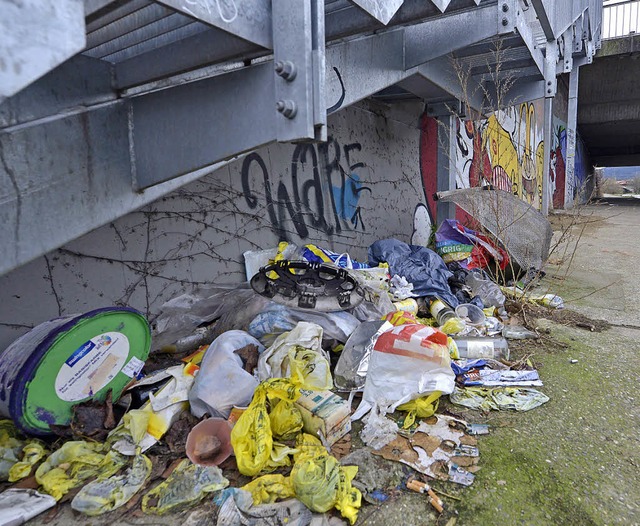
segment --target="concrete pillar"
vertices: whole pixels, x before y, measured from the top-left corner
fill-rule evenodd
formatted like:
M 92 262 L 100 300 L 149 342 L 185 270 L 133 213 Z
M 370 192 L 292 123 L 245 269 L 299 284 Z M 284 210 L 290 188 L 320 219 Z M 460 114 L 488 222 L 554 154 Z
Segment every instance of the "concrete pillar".
M 574 190 L 576 186 L 575 169 L 576 139 L 577 141 L 577 118 L 578 96 L 579 68 L 574 62 L 574 66 L 569 75 L 569 92 L 568 103 L 567 126 L 567 147 L 565 163 L 565 175 L 566 173 L 564 204 L 564 209 L 569 209 L 573 207 L 574 201 Z
M 438 117 L 438 146 L 437 169 L 437 192 L 443 191 L 454 190 L 456 187 L 455 147 L 456 149 L 456 116 L 452 114 Z M 438 201 L 437 206 L 437 216 L 436 218 L 438 226 L 444 219 L 450 219 L 455 218 L 456 205 L 452 203 Z

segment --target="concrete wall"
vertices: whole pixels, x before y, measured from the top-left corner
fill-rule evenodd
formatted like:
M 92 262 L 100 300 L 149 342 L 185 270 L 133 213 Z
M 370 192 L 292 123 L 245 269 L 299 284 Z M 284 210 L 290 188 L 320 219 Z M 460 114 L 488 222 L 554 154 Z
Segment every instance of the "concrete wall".
M 273 145 L 260 150 L 100 229 L 96 230 L 0 278 L 0 350 L 33 325 L 59 315 L 80 312 L 108 305 L 130 305 L 153 318 L 162 303 L 197 283 L 239 283 L 245 279 L 243 251 L 273 247 L 279 240 L 318 244 L 340 252 L 348 250 L 353 257 L 366 260 L 366 248 L 375 240 L 387 237 L 427 242 L 432 213 L 427 209 L 422 175 L 421 142 L 432 140 L 420 126 L 422 105 L 415 103 L 390 108 L 370 101 L 341 111 L 329 117 L 330 139 L 326 145 Z

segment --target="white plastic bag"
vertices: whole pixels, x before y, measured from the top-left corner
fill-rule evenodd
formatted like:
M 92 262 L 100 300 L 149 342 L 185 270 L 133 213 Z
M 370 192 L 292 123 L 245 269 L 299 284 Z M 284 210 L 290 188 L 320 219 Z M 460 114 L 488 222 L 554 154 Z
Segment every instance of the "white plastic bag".
M 264 348 L 260 342 L 245 332 L 237 330 L 232 330 L 224 333 L 214 340 L 205 354 L 194 384 L 189 394 L 192 414 L 199 418 L 207 412 L 212 416 L 227 418 L 233 406 L 244 406 L 248 405 L 259 382 L 253 375 L 243 369 L 242 360 L 234 351 L 250 344 L 258 346 L 258 352 L 263 352 Z
M 293 330 L 282 334 L 275 340 L 274 344 L 261 354 L 258 363 L 258 375 L 260 380 L 264 381 L 270 378 L 288 378 L 296 375 L 302 382 L 302 386 L 308 389 L 318 390 L 333 389 L 333 383 L 329 363 L 329 357 L 321 347 L 323 331 L 321 327 L 315 324 L 306 322 L 299 322 Z
M 437 329 L 419 324 L 409 324 L 396 327 L 378 336 L 371 355 L 362 401 L 351 420 L 358 420 L 363 416 L 376 404 L 382 412 L 392 412 L 400 405 L 436 391 L 446 394 L 453 392 L 455 381 L 455 376 L 451 368 L 446 335 Z

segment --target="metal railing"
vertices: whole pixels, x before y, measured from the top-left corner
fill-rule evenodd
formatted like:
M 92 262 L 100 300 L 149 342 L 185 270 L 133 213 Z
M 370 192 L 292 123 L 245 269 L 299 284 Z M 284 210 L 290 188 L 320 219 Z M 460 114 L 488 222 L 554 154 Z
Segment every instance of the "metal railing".
M 602 34 L 602 39 L 608 39 L 617 38 L 633 34 L 640 34 L 640 0 L 611 0 L 605 2 L 603 11 Z

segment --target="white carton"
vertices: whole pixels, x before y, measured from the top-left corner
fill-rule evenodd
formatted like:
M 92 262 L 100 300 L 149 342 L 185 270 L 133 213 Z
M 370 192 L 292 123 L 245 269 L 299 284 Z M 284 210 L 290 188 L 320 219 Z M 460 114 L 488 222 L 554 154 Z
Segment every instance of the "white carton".
M 329 447 L 351 431 L 350 406 L 348 402 L 330 391 L 315 391 L 300 389 L 301 397 L 294 403 L 302 413 L 304 431 L 315 436 L 321 436 Z

